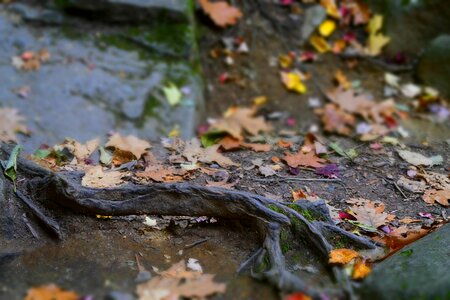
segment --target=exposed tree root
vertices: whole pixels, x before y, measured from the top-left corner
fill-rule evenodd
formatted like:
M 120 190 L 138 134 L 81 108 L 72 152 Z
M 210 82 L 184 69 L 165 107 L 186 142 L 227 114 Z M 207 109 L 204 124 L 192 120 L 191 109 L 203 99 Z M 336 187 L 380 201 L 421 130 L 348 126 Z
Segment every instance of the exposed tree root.
M 80 184 L 82 174 L 74 172 L 55 173 L 24 159 L 18 158 L 18 173 L 20 180 L 18 187 L 17 197 L 24 201 L 45 227 L 60 238 L 64 237 L 57 223 L 46 215 L 33 200 L 38 196 L 76 212 L 85 214 L 118 215 L 136 215 L 141 214 L 175 216 L 206 216 L 233 219 L 250 219 L 256 221 L 265 237 L 263 246 L 240 267 L 239 271 L 251 270 L 255 277 L 266 280 L 284 292 L 301 291 L 315 298 L 319 298 L 320 290 L 310 286 L 287 269 L 284 256 L 280 244 L 280 230 L 289 230 L 310 240 L 316 252 L 320 253 L 323 263 L 327 264 L 328 254 L 333 247 L 326 237 L 331 234 L 344 236 L 360 248 L 375 248 L 376 244 L 347 232 L 334 225 L 323 201 L 312 203 L 306 201 L 299 204 L 281 203 L 265 197 L 242 191 L 212 187 L 207 187 L 183 183 L 139 185 L 129 184 L 123 187 L 104 189 L 87 188 Z M 331 272 L 341 290 L 340 294 L 352 299 L 352 287 L 347 277 L 340 268 L 332 267 Z M 263 259 L 268 259 L 270 265 L 260 272 L 255 272 Z M 8 147 L 3 146 L 0 150 L 0 159 L 6 159 L 9 154 Z M 302 214 L 304 210 L 308 211 L 309 219 Z

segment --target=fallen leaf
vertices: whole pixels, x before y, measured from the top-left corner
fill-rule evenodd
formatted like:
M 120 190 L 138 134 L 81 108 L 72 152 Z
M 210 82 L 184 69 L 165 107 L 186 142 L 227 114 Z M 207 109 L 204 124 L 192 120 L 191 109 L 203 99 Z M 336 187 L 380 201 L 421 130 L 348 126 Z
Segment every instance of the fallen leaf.
M 77 300 L 81 298 L 75 292 L 63 290 L 54 284 L 42 285 L 44 286 L 34 287 L 29 289 L 26 296 L 25 296 L 24 300 Z
M 148 142 L 131 135 L 126 136 L 122 136 L 118 133 L 111 136 L 105 146 L 110 147 L 121 150 L 126 152 L 130 152 L 135 158 L 135 159 L 139 159 L 141 156 L 147 152 L 147 150 L 151 148 L 151 144 Z
M 292 91 L 296 92 L 300 94 L 306 93 L 307 89 L 302 80 L 301 75 L 296 72 L 288 72 L 290 73 L 285 72 L 281 72 L 280 75 L 281 75 L 281 79 L 286 88 L 290 91 Z
M 259 166 L 259 172 L 266 177 L 272 176 L 276 174 L 276 171 L 272 168 L 268 166 Z
M 340 19 L 341 15 L 337 6 L 335 0 L 321 0 L 320 3 L 325 9 L 328 15 L 334 18 L 339 19 Z
M 312 300 L 312 298 L 308 296 L 303 293 L 299 292 L 295 292 L 295 293 L 287 295 L 284 299 L 285 300 Z
M 409 179 L 403 176 L 400 176 L 399 181 L 398 179 L 397 184 L 398 186 L 407 190 L 414 193 L 422 193 L 426 190 L 427 186 L 425 182 L 423 181 L 418 181 Z
M 253 143 L 241 143 L 242 146 L 256 152 L 267 152 L 271 150 L 271 145 L 267 144 Z
M 324 130 L 328 132 L 332 132 L 348 136 L 351 134 L 356 121 L 355 117 L 341 109 L 336 105 L 331 103 L 327 103 L 323 108 L 316 109 L 315 113 L 319 115 L 324 126 Z
M 320 34 L 324 37 L 328 37 L 329 36 L 333 33 L 336 28 L 336 23 L 332 20 L 328 20 L 330 19 L 326 20 L 320 25 L 318 29 Z
M 199 161 L 205 163 L 212 163 L 214 162 L 218 164 L 222 167 L 236 166 L 240 165 L 236 163 L 227 157 L 226 157 L 218 152 L 219 145 L 214 145 L 209 147 L 208 146 L 205 150 L 204 148 L 202 154 L 199 158 Z
M 326 160 L 321 158 L 316 155 L 314 151 L 307 153 L 306 154 L 300 151 L 299 152 L 294 154 L 290 153 L 285 154 L 285 155 L 283 159 L 290 167 L 295 168 L 299 166 L 310 167 L 316 168 L 323 167 Z
M 159 166 L 155 168 L 147 168 L 146 170 L 139 172 L 136 173 L 136 176 L 142 178 L 150 179 L 156 182 L 174 182 L 182 180 L 183 178 L 187 173 L 187 171 L 183 169 L 176 169 L 172 167 L 167 167 Z
M 411 164 L 417 166 L 429 166 L 438 165 L 442 163 L 443 159 L 441 155 L 431 157 L 427 157 L 419 153 L 414 152 L 406 150 L 398 150 L 397 152 L 402 159 Z
M 163 87 L 163 91 L 168 102 L 171 106 L 175 106 L 175 105 L 179 104 L 182 98 L 182 94 L 178 87 L 173 83 L 169 83 L 167 86 Z
M 425 202 L 429 204 L 433 204 L 436 202 L 446 207 L 449 206 L 450 194 L 450 189 L 443 190 L 427 189 L 422 197 L 422 198 Z
M 334 78 L 337 82 L 339 86 L 343 88 L 345 90 L 350 89 L 352 85 L 350 81 L 349 81 L 345 75 L 341 70 L 337 70 L 335 74 Z
M 13 183 L 14 187 L 14 191 L 16 191 L 17 166 L 17 159 L 19 155 L 23 148 L 21 145 L 16 145 L 11 152 L 9 157 L 7 161 L 0 161 L 4 170 L 4 175 L 10 179 Z
M 312 46 L 320 53 L 324 53 L 330 51 L 330 46 L 327 41 L 323 38 L 317 35 L 314 35 L 310 37 L 309 41 Z
M 342 249 L 335 249 L 329 252 L 329 263 L 332 264 L 346 264 L 353 260 L 354 259 L 360 256 L 359 253 L 351 249 L 340 248 Z
M 364 278 L 371 273 L 371 269 L 362 259 L 358 259 L 355 264 L 355 265 L 353 269 L 352 278 L 356 280 L 359 280 Z
M 17 142 L 17 138 L 16 133 L 21 133 L 28 134 L 29 132 L 25 124 L 25 118 L 19 114 L 15 108 L 0 108 L 0 141 L 9 142 Z
M 114 187 L 121 184 L 123 181 L 121 178 L 125 175 L 121 172 L 117 171 L 110 171 L 104 172 L 102 166 L 92 166 L 85 169 L 85 174 L 82 179 L 82 185 L 87 187 L 98 188 L 105 188 Z
M 101 140 L 97 138 L 95 139 L 87 141 L 84 145 L 75 140 L 71 139 L 66 139 L 61 146 L 67 148 L 77 159 L 78 163 L 82 163 L 98 148 L 100 141 Z
M 367 28 L 369 32 L 369 36 L 367 40 L 367 46 L 368 54 L 373 56 L 380 55 L 382 48 L 388 44 L 390 40 L 390 38 L 379 32 L 381 30 L 383 23 L 383 15 L 374 15 L 369 22 Z
M 228 135 L 227 136 L 220 140 L 219 143 L 219 144 L 222 148 L 222 149 L 226 151 L 240 149 L 241 147 L 241 141 Z
M 377 228 L 388 223 L 388 214 L 384 212 L 384 205 L 382 209 L 375 207 L 373 202 L 369 201 L 363 206 L 353 206 L 351 209 L 358 222 L 374 228 Z
M 198 0 L 204 12 L 209 15 L 216 25 L 221 27 L 225 27 L 228 25 L 232 25 L 236 24 L 237 20 L 242 17 L 242 13 L 237 7 L 231 6 L 225 1 L 221 1 L 211 2 L 208 0 Z
M 211 128 L 219 131 L 223 131 L 228 133 L 235 138 L 239 140 L 243 140 L 243 133 L 244 131 L 252 135 L 256 135 L 260 132 L 266 132 L 270 131 L 270 127 L 263 117 L 254 117 L 257 111 L 253 108 L 235 107 L 230 109 L 225 113 L 225 117 L 212 124 Z

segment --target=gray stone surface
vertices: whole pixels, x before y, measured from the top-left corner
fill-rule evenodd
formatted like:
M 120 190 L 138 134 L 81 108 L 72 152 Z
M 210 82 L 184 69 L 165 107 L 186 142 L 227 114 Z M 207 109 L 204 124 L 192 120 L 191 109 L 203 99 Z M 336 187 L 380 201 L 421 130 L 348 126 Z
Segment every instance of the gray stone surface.
M 391 41 L 386 48 L 386 53 L 393 55 L 402 51 L 413 54 L 418 53 L 433 39 L 441 34 L 450 34 L 450 6 L 448 1 L 436 0 L 412 0 L 408 1 L 402 0 L 368 0 L 371 7 L 377 12 L 385 15 L 385 23 L 384 30 L 387 35 L 391 37 Z
M 389 258 L 377 265 L 373 270 L 372 274 L 364 280 L 362 288 L 360 289 L 361 299 L 370 299 L 423 300 L 427 299 L 440 300 L 450 299 L 450 223 L 438 230 L 428 235 L 414 243 L 404 248 Z
M 434 39 L 426 49 L 419 63 L 417 70 L 417 77 L 422 80 L 422 82 L 438 89 L 443 94 L 450 98 L 450 35 L 442 35 L 435 39 Z
M 189 11 L 191 4 L 191 0 L 94 0 L 67 0 L 63 1 L 59 1 L 61 6 L 71 9 L 77 9 L 89 11 L 93 13 L 98 17 L 104 18 L 112 21 L 127 22 L 147 22 L 163 17 L 172 21 L 188 21 L 190 12 Z
M 106 26 L 101 23 L 75 20 L 65 16 L 63 26 L 38 26 L 22 22 L 20 16 L 12 12 L 14 7 L 0 6 L 0 75 L 2 79 L 2 87 L 0 91 L 0 107 L 14 107 L 27 117 L 27 124 L 32 132 L 30 137 L 21 137 L 19 142 L 24 143 L 28 151 L 35 149 L 42 143 L 52 144 L 60 142 L 67 136 L 82 141 L 98 136 L 103 138 L 110 130 L 116 130 L 126 134 L 134 134 L 144 138 L 153 139 L 168 133 L 177 124 L 184 138 L 192 137 L 197 124 L 198 112 L 202 112 L 203 104 L 201 79 L 198 73 L 198 63 L 192 24 L 185 23 L 162 22 L 158 25 L 139 27 L 122 25 Z M 51 60 L 36 71 L 17 70 L 11 63 L 11 58 L 27 51 L 38 51 L 42 48 L 47 48 L 51 54 Z M 162 92 L 162 87 L 171 81 L 189 92 L 183 95 L 182 103 L 175 107 L 169 106 Z M 27 98 L 21 98 L 16 91 L 23 86 L 28 86 L 32 89 Z M 27 8 L 29 14 L 33 15 L 32 8 Z
M 314 5 L 305 10 L 304 19 L 301 29 L 301 37 L 302 41 L 306 41 L 316 29 L 325 19 L 327 15 L 326 10 L 320 5 Z

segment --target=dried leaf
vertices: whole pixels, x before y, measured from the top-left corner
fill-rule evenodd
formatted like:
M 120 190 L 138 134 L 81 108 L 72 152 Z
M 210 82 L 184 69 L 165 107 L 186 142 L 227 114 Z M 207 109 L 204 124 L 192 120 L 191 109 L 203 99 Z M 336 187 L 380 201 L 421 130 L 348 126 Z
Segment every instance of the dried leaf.
M 142 178 L 150 179 L 156 182 L 174 182 L 182 180 L 185 175 L 187 174 L 187 170 L 181 169 L 177 169 L 169 167 L 165 168 L 161 166 L 160 167 L 154 168 L 148 168 L 144 171 L 136 173 L 136 176 Z
M 328 132 L 332 132 L 348 136 L 350 135 L 355 124 L 356 120 L 354 116 L 348 113 L 341 109 L 336 105 L 331 103 L 327 103 L 323 108 L 314 110 L 316 113 L 321 116 L 321 120 L 324 126 L 324 130 Z
M 100 141 L 101 140 L 97 138 L 95 139 L 87 141 L 84 145 L 75 140 L 71 139 L 66 139 L 62 145 L 61 143 L 61 146 L 68 149 L 77 159 L 78 163 L 82 163 L 98 148 Z
M 219 120 L 210 127 L 219 131 L 223 131 L 228 133 L 235 138 L 239 140 L 243 140 L 243 133 L 244 131 L 252 135 L 256 135 L 260 132 L 267 132 L 270 130 L 270 126 L 266 122 L 263 117 L 254 117 L 256 110 L 252 108 L 235 107 L 230 109 L 226 112 L 225 117 Z
M 219 144 L 222 148 L 222 149 L 226 151 L 240 149 L 241 147 L 241 141 L 228 135 L 227 136 L 220 140 L 219 143 Z
M 121 178 L 125 175 L 118 171 L 112 171 L 104 172 L 102 166 L 92 166 L 85 169 L 85 174 L 82 179 L 82 185 L 87 187 L 100 188 L 105 188 L 117 186 L 123 182 Z
M 26 134 L 29 132 L 25 124 L 25 118 L 19 114 L 15 108 L 0 108 L 0 141 L 9 142 L 17 142 L 17 138 L 16 133 L 22 133 Z
M 281 79 L 286 88 L 290 91 L 292 91 L 296 92 L 300 94 L 303 94 L 307 92 L 307 88 L 306 87 L 302 81 L 302 79 L 299 73 L 295 72 L 288 72 L 290 73 L 285 72 L 281 72 Z
M 267 144 L 253 143 L 241 143 L 242 146 L 256 152 L 267 152 L 271 150 L 271 145 Z
M 419 153 L 414 152 L 406 150 L 398 150 L 397 152 L 402 159 L 413 165 L 418 166 L 422 165 L 425 166 L 431 166 L 440 164 L 444 161 L 441 155 L 431 157 L 427 157 Z
M 218 152 L 218 147 L 219 149 L 220 145 L 214 145 L 204 149 L 202 154 L 199 158 L 199 162 L 200 161 L 204 163 L 212 163 L 214 162 L 225 168 L 231 166 L 238 166 L 240 165 L 236 163 L 227 157 L 226 157 Z
M 24 300 L 77 300 L 80 298 L 75 292 L 63 290 L 54 284 L 42 285 L 44 286 L 34 287 L 29 289 L 26 296 L 25 296 Z
M 266 177 L 272 176 L 276 174 L 275 170 L 268 166 L 259 166 L 259 172 Z
M 354 259 L 360 256 L 359 253 L 351 249 L 346 249 L 344 248 L 340 249 L 335 249 L 329 252 L 329 263 L 334 264 L 346 264 L 353 260 Z
M 112 147 L 126 152 L 130 152 L 137 160 L 151 148 L 151 144 L 148 142 L 131 135 L 125 136 L 121 136 L 118 132 L 110 137 L 105 147 Z
M 316 168 L 323 167 L 326 160 L 318 157 L 314 152 L 314 151 L 304 154 L 303 152 L 299 151 L 299 152 L 294 154 L 288 153 L 283 157 L 283 159 L 290 167 L 295 168 L 299 166 L 311 167 Z
M 387 224 L 388 213 L 383 212 L 384 208 L 380 209 L 375 207 L 373 202 L 369 201 L 368 203 L 365 203 L 365 205 L 360 207 L 354 205 L 351 209 L 358 222 L 369 226 L 374 228 L 378 228 L 380 226 Z
M 436 202 L 446 207 L 449 206 L 450 194 L 450 189 L 442 190 L 428 189 L 421 198 L 428 204 L 433 204 Z
M 237 7 L 231 6 L 225 1 L 221 1 L 211 2 L 208 0 L 198 0 L 204 12 L 209 15 L 216 25 L 221 27 L 225 27 L 228 25 L 232 25 L 236 24 L 237 20 L 242 17 L 242 13 Z

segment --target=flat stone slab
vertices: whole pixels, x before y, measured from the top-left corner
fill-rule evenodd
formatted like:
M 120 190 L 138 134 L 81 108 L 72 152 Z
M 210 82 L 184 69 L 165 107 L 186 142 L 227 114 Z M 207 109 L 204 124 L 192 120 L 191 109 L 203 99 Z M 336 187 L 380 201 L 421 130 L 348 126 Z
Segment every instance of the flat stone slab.
M 141 26 L 111 25 L 55 14 L 58 26 L 40 26 L 35 23 L 23 22 L 22 15 L 34 16 L 33 22 L 43 14 L 21 4 L 18 10 L 14 5 L 0 6 L 0 72 L 2 83 L 0 91 L 0 107 L 16 107 L 27 119 L 27 125 L 31 131 L 30 137 L 20 136 L 20 142 L 29 150 L 37 149 L 42 142 L 50 145 L 61 142 L 66 136 L 82 141 L 98 136 L 103 137 L 112 130 L 128 134 L 134 134 L 151 140 L 166 135 L 175 127 L 179 127 L 181 137 L 188 138 L 194 134 L 197 124 L 198 114 L 203 108 L 202 86 L 200 78 L 192 24 L 167 22 L 156 25 Z M 18 70 L 11 64 L 11 58 L 27 51 L 37 52 L 44 47 L 51 53 L 50 61 L 42 64 L 39 70 L 33 71 Z M 180 105 L 170 106 L 161 89 L 169 83 L 173 83 L 184 91 Z M 30 91 L 27 97 L 21 97 L 17 90 L 23 87 L 29 87 Z
M 448 224 L 440 229 L 409 245 L 376 266 L 370 276 L 364 280 L 363 285 L 360 291 L 362 296 L 361 299 L 406 299 L 410 300 L 415 299 L 450 299 L 450 225 Z

